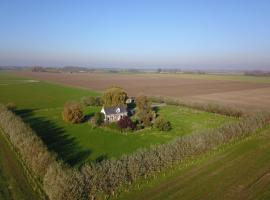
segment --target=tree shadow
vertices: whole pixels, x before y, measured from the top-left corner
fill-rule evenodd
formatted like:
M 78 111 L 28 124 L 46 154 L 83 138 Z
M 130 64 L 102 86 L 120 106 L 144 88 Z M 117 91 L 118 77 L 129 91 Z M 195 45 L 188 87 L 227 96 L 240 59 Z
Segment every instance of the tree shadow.
M 46 145 L 50 151 L 54 151 L 60 159 L 72 166 L 78 166 L 82 164 L 89 156 L 91 154 L 91 150 L 83 150 L 75 140 L 76 139 L 66 134 L 64 129 L 58 125 L 54 122 L 44 117 L 35 116 L 32 109 L 23 109 L 19 110 L 15 110 L 16 114 L 20 116 L 24 122 L 30 125 L 30 126 L 36 133 Z
M 94 115 L 95 113 L 94 112 L 89 114 L 84 115 L 83 120 L 82 118 L 82 123 L 89 121 Z
M 97 163 L 99 163 L 103 161 L 108 159 L 108 155 L 107 154 L 103 154 L 99 156 L 98 156 L 95 161 Z

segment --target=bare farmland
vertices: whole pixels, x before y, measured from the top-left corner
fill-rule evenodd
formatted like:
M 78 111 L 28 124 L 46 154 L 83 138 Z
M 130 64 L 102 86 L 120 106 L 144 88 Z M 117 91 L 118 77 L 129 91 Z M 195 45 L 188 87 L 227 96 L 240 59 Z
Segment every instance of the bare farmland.
M 101 91 L 113 85 L 120 86 L 127 90 L 130 95 L 136 96 L 141 94 L 150 95 L 156 95 L 176 97 L 185 99 L 190 101 L 209 102 L 214 102 L 226 104 L 231 104 L 239 106 L 243 108 L 249 108 L 255 110 L 261 110 L 270 109 L 270 83 L 242 82 L 244 81 L 211 80 L 206 77 L 205 79 L 188 78 L 175 75 L 151 74 L 121 74 L 99 73 L 57 73 L 35 72 L 16 72 L 16 74 L 22 76 L 40 80 L 44 80 L 66 85 L 85 88 L 94 90 Z

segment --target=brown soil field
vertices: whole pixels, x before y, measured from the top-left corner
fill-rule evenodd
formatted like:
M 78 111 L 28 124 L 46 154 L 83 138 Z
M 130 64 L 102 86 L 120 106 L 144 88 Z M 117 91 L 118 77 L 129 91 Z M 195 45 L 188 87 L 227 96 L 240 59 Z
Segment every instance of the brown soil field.
M 85 88 L 98 91 L 102 91 L 111 86 L 116 85 L 124 88 L 130 96 L 135 96 L 143 94 L 146 95 L 156 95 L 176 97 L 191 101 L 206 102 L 214 102 L 239 106 L 242 108 L 249 108 L 253 110 L 270 110 L 270 83 L 261 83 L 237 81 L 215 80 L 206 79 L 184 78 L 180 76 L 157 74 L 127 74 L 119 73 L 115 74 L 109 73 L 59 73 L 37 72 L 24 71 L 22 72 L 13 72 L 17 75 L 40 80 L 44 80 L 61 84 L 72 86 Z

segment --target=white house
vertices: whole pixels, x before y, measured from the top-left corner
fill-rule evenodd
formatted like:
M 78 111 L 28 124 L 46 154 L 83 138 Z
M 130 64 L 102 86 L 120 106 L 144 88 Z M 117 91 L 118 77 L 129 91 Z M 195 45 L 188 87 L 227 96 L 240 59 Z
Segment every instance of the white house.
M 105 108 L 104 106 L 101 111 L 101 113 L 103 113 L 105 117 L 104 116 L 104 121 L 107 122 L 114 122 L 118 121 L 125 116 L 129 115 L 128 114 L 126 106 L 122 105 L 120 106 Z

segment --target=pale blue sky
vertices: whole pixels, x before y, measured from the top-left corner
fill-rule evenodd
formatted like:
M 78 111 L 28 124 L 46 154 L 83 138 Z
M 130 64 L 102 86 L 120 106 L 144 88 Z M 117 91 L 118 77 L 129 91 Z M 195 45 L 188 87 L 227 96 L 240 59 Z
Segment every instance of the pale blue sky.
M 270 69 L 270 1 L 264 0 L 188 0 L 184 1 L 178 0 L 92 0 L 62 0 L 0 0 L 0 65 L 40 65 L 53 66 L 76 65 L 94 67 L 170 67 L 204 69 Z

